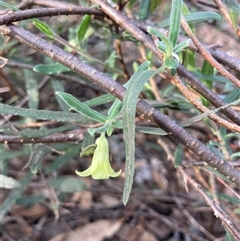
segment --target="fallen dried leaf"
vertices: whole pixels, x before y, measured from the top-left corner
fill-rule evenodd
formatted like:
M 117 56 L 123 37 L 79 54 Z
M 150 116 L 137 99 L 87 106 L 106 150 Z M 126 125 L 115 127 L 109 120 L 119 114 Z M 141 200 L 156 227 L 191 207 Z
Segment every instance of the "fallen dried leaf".
M 68 237 L 65 241 L 103 241 L 105 237 L 106 238 L 113 236 L 120 228 L 123 222 L 119 221 L 105 220 L 101 220 L 93 223 L 88 224 L 83 227 L 77 229 L 73 232 L 70 233 Z

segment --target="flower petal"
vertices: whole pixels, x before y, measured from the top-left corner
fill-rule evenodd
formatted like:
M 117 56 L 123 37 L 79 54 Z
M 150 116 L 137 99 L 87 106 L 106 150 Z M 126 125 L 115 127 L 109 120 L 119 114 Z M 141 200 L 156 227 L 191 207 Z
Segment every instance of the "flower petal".
M 114 171 L 111 166 L 109 162 L 105 162 L 104 165 L 104 169 L 107 174 L 111 177 L 116 177 L 120 175 L 121 171 L 121 170 L 117 172 Z
M 94 179 L 107 179 L 110 177 L 116 177 L 120 175 L 121 171 L 115 172 L 112 168 L 109 161 L 109 150 L 108 141 L 106 137 L 105 136 L 105 132 L 103 132 L 98 139 L 97 137 L 95 144 L 96 144 L 96 148 L 93 155 L 92 162 L 91 166 L 89 168 L 82 172 L 80 172 L 76 170 L 76 174 L 80 176 L 84 177 L 92 175 L 93 180 Z
M 75 173 L 80 176 L 83 177 L 89 176 L 93 174 L 92 173 L 91 166 L 89 168 L 82 172 L 80 172 L 76 170 Z
M 95 179 L 109 179 L 109 175 L 107 173 L 103 172 L 95 172 L 94 174 L 93 172 L 92 178 Z
M 108 176 L 113 177 L 118 177 L 121 173 L 121 169 L 117 172 L 114 171 L 114 173 L 112 173 Z

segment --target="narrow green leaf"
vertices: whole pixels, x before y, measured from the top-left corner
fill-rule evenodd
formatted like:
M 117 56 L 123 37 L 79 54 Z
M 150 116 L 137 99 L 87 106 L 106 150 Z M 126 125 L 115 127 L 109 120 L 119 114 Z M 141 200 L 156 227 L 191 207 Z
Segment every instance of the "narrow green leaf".
M 240 14 L 239 12 L 237 16 L 237 13 L 232 10 L 229 10 L 229 14 L 233 25 L 233 28 L 236 32 L 238 29 L 238 21 Z
M 178 144 L 175 151 L 174 156 L 174 166 L 177 167 L 180 165 L 181 165 L 183 159 L 184 153 L 184 146 L 182 144 Z
M 161 40 L 164 42 L 166 49 L 166 57 L 171 57 L 172 55 L 173 49 L 173 45 L 171 41 L 170 42 L 169 38 L 164 35 L 164 34 L 157 30 L 151 27 L 148 27 L 148 30 L 147 30 L 150 34 L 158 37 L 162 39 Z
M 235 101 L 220 107 L 212 110 L 207 111 L 203 113 L 193 117 L 185 121 L 183 121 L 179 124 L 181 125 L 179 126 L 186 127 L 190 125 L 194 122 L 199 121 L 208 116 L 211 114 L 214 114 L 223 109 L 228 107 L 232 105 L 238 105 L 240 103 L 240 99 L 239 99 Z
M 170 58 L 166 58 L 164 62 L 165 67 L 167 67 L 169 69 L 176 69 L 178 67 L 179 63 L 177 60 L 172 57 L 168 57 Z
M 189 46 L 190 39 L 183 41 L 175 45 L 173 52 L 174 50 L 174 53 L 178 53 L 181 52 L 181 51 Z
M 232 160 L 237 157 L 240 157 L 240 152 L 235 152 L 237 153 L 234 153 L 230 156 L 231 160 Z
M 167 133 L 161 129 L 160 128 L 148 127 L 136 126 L 136 131 L 137 131 L 148 134 L 161 135 L 167 135 Z
M 214 69 L 212 65 L 205 60 L 204 61 L 204 62 L 202 66 L 201 73 L 204 75 L 210 75 L 210 76 L 214 75 Z M 203 81 L 206 86 L 211 89 L 212 89 L 213 84 L 212 81 L 209 81 L 205 79 Z
M 67 67 L 59 63 L 54 63 L 52 64 L 40 64 L 33 67 L 33 69 L 36 73 L 37 72 L 45 74 L 57 74 L 65 72 L 68 72 L 72 70 Z
M 183 1 L 182 9 L 182 13 L 184 16 L 184 18 L 186 14 L 187 16 L 190 12 L 188 7 Z
M 188 70 L 194 72 L 192 71 L 196 71 L 196 55 L 195 51 L 188 49 L 187 48 L 184 54 L 184 60 L 183 60 L 184 62 L 183 63 L 184 65 Z
M 226 234 L 224 238 L 224 241 L 236 241 L 236 240 L 233 236 L 229 231 L 227 228 L 225 228 L 226 232 Z
M 211 20 L 220 20 L 221 18 L 219 14 L 212 12 L 193 12 L 195 13 L 184 14 L 184 17 L 185 19 L 188 23 L 189 24 L 201 22 Z M 160 27 L 165 28 L 170 26 L 170 18 L 168 18 L 161 21 L 157 24 Z
M 2 1 L 0 1 L 0 6 L 7 8 L 9 8 L 16 11 L 19 11 L 19 9 L 14 6 Z
M 130 0 L 127 6 L 130 10 L 133 6 L 137 1 L 138 0 Z
M 228 201 L 235 204 L 240 205 L 240 199 L 236 197 L 233 197 L 223 193 L 217 193 L 217 196 L 220 197 L 220 198 Z
M 95 137 L 90 135 L 87 131 L 86 134 L 85 134 L 83 139 L 82 141 L 81 150 L 83 150 L 87 147 L 95 143 Z
M 150 13 L 150 6 L 151 0 L 141 0 L 140 7 L 139 19 L 142 20 L 144 20 L 149 17 Z
M 1 114 L 2 113 L 6 114 L 17 115 L 27 117 L 29 117 L 42 120 L 47 120 L 63 122 L 73 122 L 88 123 L 92 123 L 93 119 L 79 113 L 74 113 L 59 111 L 58 111 L 38 110 L 14 107 L 0 103 Z
M 117 55 L 116 51 L 112 51 L 108 58 L 105 60 L 104 65 L 104 66 L 109 67 L 112 69 L 116 69 L 115 67 L 116 59 L 119 59 L 120 57 L 121 56 Z M 118 77 L 118 73 L 116 73 L 117 75 Z
M 196 69 L 196 68 L 192 71 L 190 72 L 196 77 L 200 79 L 211 81 L 216 82 L 227 83 L 229 82 L 227 78 L 221 76 L 207 75 L 195 71 Z
M 208 166 L 203 167 L 207 169 L 214 174 L 222 179 L 229 184 L 232 182 L 222 174 L 213 168 L 209 166 Z
M 91 16 L 89 15 L 85 15 L 83 18 L 81 23 L 77 31 L 77 33 L 78 41 L 81 42 L 84 38 L 85 36 L 91 21 Z
M 151 0 L 150 8 L 150 12 L 152 12 L 159 6 L 160 6 L 163 0 Z
M 214 69 L 213 67 L 208 61 L 204 60 L 201 71 L 202 74 L 207 75 L 213 76 L 214 74 Z M 213 86 L 213 82 L 211 80 L 201 79 L 202 83 L 204 84 L 211 90 Z M 210 102 L 206 99 L 203 97 L 201 97 L 201 99 L 202 101 L 205 106 L 209 106 L 210 104 Z
M 189 23 L 195 23 L 211 20 L 221 20 L 221 16 L 218 14 L 214 12 L 193 12 L 195 13 L 190 13 L 186 15 L 184 15 L 185 20 Z
M 188 6 L 183 2 L 182 10 L 182 14 L 183 14 L 185 18 L 185 15 L 191 14 L 190 13 Z M 189 27 L 190 27 L 194 34 L 196 31 L 195 32 L 195 27 L 194 23 L 192 23 L 188 22 Z
M 88 146 L 83 149 L 82 150 L 80 154 L 80 157 L 88 156 L 93 154 L 97 146 L 96 144 L 92 144 Z
M 44 22 L 37 19 L 34 19 L 33 21 L 33 25 L 34 25 L 43 33 L 50 38 L 54 38 L 54 34 L 51 28 Z
M 225 141 L 230 138 L 234 137 L 235 139 L 235 137 L 238 138 L 239 138 L 239 133 L 230 133 L 228 134 L 223 138 L 224 140 Z
M 240 89 L 238 88 L 234 88 L 233 91 L 232 91 L 224 97 L 223 101 L 227 103 L 232 102 L 235 100 L 239 99 L 240 95 Z
M 163 41 L 157 41 L 157 45 L 158 49 L 160 49 L 162 52 L 167 53 L 167 51 L 166 46 Z
M 122 102 L 120 100 L 116 99 L 110 108 L 108 112 L 108 119 L 111 120 L 112 120 L 117 117 L 121 110 L 122 106 Z
M 28 97 L 28 104 L 29 108 L 34 109 L 38 109 L 39 99 L 38 84 L 38 80 L 37 82 L 36 76 L 33 75 L 33 72 L 26 69 L 24 69 L 25 80 L 25 84 Z
M 222 0 L 225 5 L 231 10 L 233 10 L 239 17 L 240 15 L 240 4 L 236 1 L 238 0 Z
M 61 81 L 55 79 L 51 79 L 51 83 L 54 90 L 54 92 L 60 91 L 62 92 L 64 91 L 64 87 Z M 63 111 L 67 111 L 69 110 L 68 106 L 60 97 L 56 95 L 56 98 L 59 105 Z
M 61 99 L 65 101 L 66 104 L 72 109 L 96 121 L 100 122 L 105 123 L 107 119 L 107 117 L 92 109 L 83 103 L 81 102 L 70 94 L 58 91 L 57 93 L 56 91 L 56 95 L 60 96 Z
M 8 196 L 4 201 L 2 205 L 0 207 L 0 220 L 3 220 L 3 218 L 5 215 L 12 207 L 15 203 L 17 199 L 17 198 L 21 197 L 22 194 L 26 189 L 28 185 L 31 181 L 33 175 L 31 171 L 29 171 L 29 172 L 25 174 L 23 178 L 18 182 L 20 182 L 20 186 L 16 188 L 12 189 L 12 190 Z
M 170 21 L 169 34 L 169 38 L 172 43 L 173 46 L 175 46 L 177 42 L 179 33 L 180 31 L 180 24 L 182 9 L 182 0 L 172 0 L 172 4 L 170 16 Z
M 140 77 L 143 71 L 144 71 L 149 67 L 150 63 L 150 61 L 146 61 L 140 65 L 136 71 L 131 77 L 129 81 L 125 84 L 124 85 L 127 89 L 129 85 L 133 83 L 131 82 L 134 82 L 134 80 Z
M 127 202 L 132 188 L 133 179 L 134 175 L 135 161 L 135 116 L 137 100 L 140 93 L 144 85 L 148 80 L 155 72 L 151 70 L 146 70 L 150 63 L 148 60 L 141 65 L 136 73 L 132 77 L 129 81 L 126 92 L 123 99 L 122 113 L 123 127 L 123 132 L 125 144 L 126 158 L 126 174 L 124 186 L 123 197 L 123 202 L 125 206 Z
M 109 94 L 106 94 L 102 95 L 98 97 L 92 99 L 84 102 L 84 104 L 90 107 L 98 106 L 104 104 L 115 101 L 116 97 L 112 96 L 114 95 Z

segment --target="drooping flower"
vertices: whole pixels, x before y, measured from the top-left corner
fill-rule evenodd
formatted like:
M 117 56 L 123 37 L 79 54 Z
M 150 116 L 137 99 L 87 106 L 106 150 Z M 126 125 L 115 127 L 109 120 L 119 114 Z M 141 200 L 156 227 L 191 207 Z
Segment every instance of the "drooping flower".
M 115 172 L 112 168 L 110 164 L 109 157 L 109 150 L 108 141 L 105 136 L 105 132 L 101 133 L 100 137 L 96 139 L 95 144 L 97 145 L 93 155 L 92 163 L 90 167 L 84 171 L 80 172 L 76 170 L 76 174 L 82 177 L 84 177 L 92 175 L 93 180 L 94 179 L 107 179 L 110 177 L 116 177 L 120 175 L 121 171 Z

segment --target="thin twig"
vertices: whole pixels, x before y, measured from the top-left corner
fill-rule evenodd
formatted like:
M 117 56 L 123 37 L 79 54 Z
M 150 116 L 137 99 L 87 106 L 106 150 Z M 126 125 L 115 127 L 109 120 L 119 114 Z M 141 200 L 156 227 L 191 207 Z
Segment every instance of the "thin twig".
M 149 81 L 149 82 L 151 86 L 152 93 L 153 93 L 156 99 L 156 100 L 160 101 L 164 101 L 163 100 L 160 95 L 157 84 L 154 78 L 152 76 Z M 147 60 L 146 56 L 146 52 L 144 48 L 141 45 L 140 50 L 141 58 L 143 61 Z
M 47 17 L 63 15 L 67 15 L 92 14 L 98 16 L 104 16 L 103 12 L 99 10 L 92 8 L 75 7 L 73 8 L 63 8 L 57 7 L 59 8 L 48 8 L 38 9 L 40 8 L 34 9 L 30 9 L 22 11 L 13 12 L 9 12 L 5 14 L 0 16 L 0 25 L 8 24 L 12 22 L 15 22 L 28 19 L 40 17 Z
M 214 48 L 210 50 L 210 52 L 215 59 L 226 66 L 236 71 L 240 74 L 240 59 L 237 58 L 229 55 L 217 49 Z
M 43 6 L 45 6 L 49 8 L 71 8 L 75 9 L 76 8 L 80 8 L 80 6 L 73 4 L 60 1 L 56 1 L 52 0 L 51 1 L 47 0 L 23 0 L 22 2 L 15 6 L 18 9 L 23 9 L 27 8 L 27 9 L 34 5 Z M 0 15 L 7 13 L 7 12 L 13 10 L 7 8 L 0 11 Z
M 193 33 L 189 26 L 184 17 L 181 17 L 181 22 L 182 26 L 186 32 L 188 36 L 192 39 L 193 42 L 196 46 L 203 57 L 205 59 L 220 73 L 238 87 L 240 87 L 240 80 L 239 80 L 225 69 L 225 68 L 215 60 L 209 52 L 199 41 Z
M 130 75 L 125 62 L 123 56 L 122 48 L 121 43 L 122 42 L 118 39 L 115 40 L 115 45 L 116 51 L 120 58 L 121 59 L 119 59 L 122 66 L 122 68 L 124 72 L 124 78 L 128 79 L 126 80 L 130 79 Z M 116 30 L 116 33 L 119 34 L 119 26 L 115 26 Z
M 20 136 L 18 136 L 0 135 L 0 143 L 47 143 L 66 142 L 81 142 L 84 136 L 84 131 L 82 130 L 73 130 L 73 131 L 65 133 L 59 133 L 47 136 L 36 138 L 28 138 Z
M 214 1 L 217 6 L 219 10 L 222 14 L 226 20 L 228 22 L 235 33 L 240 37 L 240 33 L 239 29 L 234 29 L 234 25 L 232 21 L 228 10 L 224 4 L 223 4 L 221 0 L 214 0 Z
M 184 207 L 177 196 L 172 190 L 171 193 L 174 198 L 175 202 L 177 205 L 179 209 L 180 210 L 181 210 L 184 215 L 189 221 L 193 225 L 198 229 L 207 237 L 211 240 L 215 240 L 216 237 L 214 236 L 210 233 L 201 225 L 196 221 L 196 218 L 195 220 L 186 208 L 184 208 Z
M 209 109 L 204 106 L 201 102 L 194 97 L 188 89 L 182 82 L 178 76 L 171 77 L 174 84 L 183 95 L 199 110 L 204 113 L 205 112 L 209 111 Z M 210 114 L 208 117 L 215 122 L 220 125 L 234 132 L 236 132 L 240 133 L 240 126 L 237 125 L 229 122 L 228 121 L 223 119 L 215 114 Z

